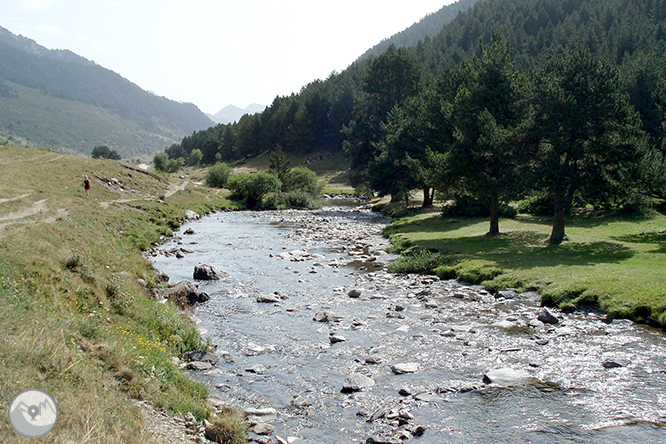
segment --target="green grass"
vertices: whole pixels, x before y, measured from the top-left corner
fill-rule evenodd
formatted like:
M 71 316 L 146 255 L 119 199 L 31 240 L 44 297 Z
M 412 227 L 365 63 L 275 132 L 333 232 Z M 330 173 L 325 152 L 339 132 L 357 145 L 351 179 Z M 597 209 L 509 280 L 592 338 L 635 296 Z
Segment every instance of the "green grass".
M 14 395 L 28 388 L 41 388 L 51 393 L 59 404 L 62 414 L 49 442 L 102 442 L 106 443 L 153 442 L 142 430 L 140 413 L 134 404 L 133 399 L 147 400 L 174 413 L 190 412 L 200 419 L 209 417 L 211 410 L 207 403 L 208 388 L 180 372 L 171 359 L 183 352 L 207 347 L 194 326 L 172 303 L 162 304 L 150 298 L 149 289 L 157 285 L 152 267 L 141 253 L 177 227 L 188 209 L 202 213 L 234 205 L 217 191 L 192 184 L 165 198 L 172 186 L 164 178 L 112 161 L 74 158 L 36 150 L 0 146 L 0 298 L 0 373 L 3 383 L 0 387 L 0 405 L 6 408 Z M 16 442 L 16 435 L 6 421 L 0 425 L 0 442 Z M 83 173 L 94 179 L 90 199 L 86 199 L 82 184 Z
M 472 283 L 482 283 L 494 290 L 512 287 L 521 290 L 532 290 L 541 292 L 545 303 L 568 308 L 585 305 L 598 305 L 612 317 L 628 317 L 639 321 L 652 320 L 666 326 L 666 232 L 666 217 L 662 215 L 645 216 L 605 217 L 572 219 L 567 222 L 567 233 L 569 240 L 560 245 L 552 245 L 548 242 L 551 226 L 549 220 L 521 215 L 515 220 L 502 220 L 500 225 L 501 235 L 497 237 L 485 237 L 489 222 L 485 219 L 461 218 L 445 218 L 432 211 L 397 220 L 385 230 L 399 250 L 427 249 L 438 251 L 442 260 L 431 270 L 445 277 L 455 276 Z

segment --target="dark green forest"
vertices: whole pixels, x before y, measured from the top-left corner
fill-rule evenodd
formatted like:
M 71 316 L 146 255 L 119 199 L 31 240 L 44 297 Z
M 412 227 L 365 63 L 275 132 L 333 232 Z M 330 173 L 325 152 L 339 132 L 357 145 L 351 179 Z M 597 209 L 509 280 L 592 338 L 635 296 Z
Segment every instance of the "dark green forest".
M 171 158 L 187 158 L 194 148 L 202 151 L 202 163 L 211 164 L 254 156 L 280 145 L 285 152 L 314 153 L 344 151 L 349 159 L 353 185 L 396 198 L 408 197 L 410 189 L 423 189 L 425 206 L 431 204 L 434 190 L 444 195 L 485 201 L 491 217 L 490 234 L 499 232 L 498 219 L 504 202 L 529 197 L 555 214 L 552 242 L 564 240 L 564 219 L 574 204 L 590 204 L 601 207 L 630 208 L 646 197 L 666 198 L 664 167 L 666 0 L 481 0 L 442 29 L 440 33 L 409 48 L 390 48 L 380 56 L 359 60 L 343 72 L 305 86 L 299 94 L 278 98 L 261 114 L 245 117 L 235 125 L 220 125 L 192 135 L 166 150 Z

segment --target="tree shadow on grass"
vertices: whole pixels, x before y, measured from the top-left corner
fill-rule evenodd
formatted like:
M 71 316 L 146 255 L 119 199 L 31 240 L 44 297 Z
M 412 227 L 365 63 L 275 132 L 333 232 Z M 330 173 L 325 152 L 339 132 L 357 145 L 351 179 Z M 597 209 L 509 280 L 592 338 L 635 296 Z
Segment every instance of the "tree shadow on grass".
M 653 244 L 657 249 L 652 251 L 652 253 L 666 253 L 666 231 L 661 231 L 659 232 L 646 232 L 630 235 L 613 237 L 612 239 L 622 242 L 641 244 Z
M 489 223 L 487 218 L 449 218 L 440 216 L 406 222 L 399 222 L 386 228 L 387 235 L 395 233 L 399 234 L 420 233 L 447 232 L 456 230 L 481 223 Z M 420 210 L 416 209 L 417 213 Z
M 500 267 L 510 269 L 530 269 L 539 267 L 572 266 L 582 266 L 603 263 L 618 263 L 634 256 L 635 252 L 630 248 L 619 243 L 607 242 L 578 243 L 568 242 L 558 245 L 552 245 L 548 243 L 548 237 L 541 233 L 526 231 L 509 232 L 502 236 L 489 238 L 484 236 L 478 236 L 419 241 L 414 241 L 413 246 L 428 248 L 434 247 L 446 254 L 450 254 L 464 260 L 476 259 L 494 262 Z

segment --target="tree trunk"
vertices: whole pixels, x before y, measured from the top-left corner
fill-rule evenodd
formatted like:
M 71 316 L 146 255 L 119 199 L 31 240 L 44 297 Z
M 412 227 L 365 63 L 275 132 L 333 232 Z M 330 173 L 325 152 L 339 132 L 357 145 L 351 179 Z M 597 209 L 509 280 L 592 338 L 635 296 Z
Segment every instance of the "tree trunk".
M 493 192 L 491 195 L 490 222 L 490 229 L 486 236 L 495 236 L 499 234 L 499 200 L 497 192 Z
M 391 193 L 391 198 L 390 203 L 394 203 L 399 202 L 402 196 L 401 195 L 397 193 L 393 193 L 392 195 Z
M 553 244 L 558 244 L 566 239 L 565 230 L 566 198 L 563 192 L 554 192 L 554 215 L 553 226 L 551 234 L 550 241 Z
M 424 199 L 422 207 L 425 208 L 433 207 L 434 199 L 434 189 L 432 195 L 430 192 L 430 188 L 428 187 L 424 187 L 423 190 L 424 195 Z
M 570 187 L 570 188 L 567 193 L 565 208 L 564 206 L 565 215 L 570 216 L 571 216 L 574 196 L 576 190 L 574 187 Z

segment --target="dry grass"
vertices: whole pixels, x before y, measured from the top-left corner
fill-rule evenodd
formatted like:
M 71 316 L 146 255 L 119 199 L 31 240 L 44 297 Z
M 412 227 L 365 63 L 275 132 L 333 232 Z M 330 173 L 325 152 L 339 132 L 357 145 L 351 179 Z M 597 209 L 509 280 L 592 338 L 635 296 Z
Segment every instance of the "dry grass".
M 0 288 L 0 409 L 7 409 L 13 397 L 25 389 L 38 388 L 51 393 L 59 404 L 60 416 L 55 431 L 36 442 L 73 443 L 109 443 L 152 442 L 143 431 L 141 414 L 132 399 L 142 399 L 174 412 L 192 412 L 199 420 L 209 415 L 207 388 L 180 373 L 169 359 L 183 351 L 205 347 L 194 326 L 172 304 L 160 304 L 151 300 L 143 282 L 149 287 L 155 284 L 153 269 L 140 253 L 180 224 L 187 208 L 202 213 L 230 204 L 216 191 L 180 181 L 182 190 L 161 201 L 177 189 L 164 178 L 112 161 L 73 158 L 50 152 L 0 146 Z M 24 442 L 5 420 L 0 426 L 0 442 Z M 86 199 L 82 184 L 84 173 L 94 179 L 90 198 Z

